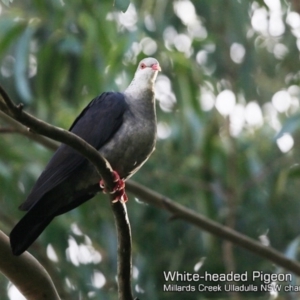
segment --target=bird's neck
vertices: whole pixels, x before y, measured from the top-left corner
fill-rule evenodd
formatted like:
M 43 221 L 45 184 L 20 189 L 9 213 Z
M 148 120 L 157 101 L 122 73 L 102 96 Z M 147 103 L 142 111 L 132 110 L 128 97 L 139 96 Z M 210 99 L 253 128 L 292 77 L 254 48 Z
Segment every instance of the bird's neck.
M 156 115 L 155 108 L 155 103 L 154 84 L 149 85 L 142 86 L 144 85 L 139 85 L 133 81 L 124 92 L 126 100 L 130 108 L 131 113 L 133 113 L 137 118 L 140 117 L 144 120 L 148 119 L 152 120 L 156 118 L 155 115 Z
M 144 97 L 148 98 L 148 97 L 152 98 L 154 95 L 154 81 L 138 81 L 134 79 L 133 79 L 131 83 L 124 92 L 124 94 L 128 96 L 133 101 L 140 99 Z

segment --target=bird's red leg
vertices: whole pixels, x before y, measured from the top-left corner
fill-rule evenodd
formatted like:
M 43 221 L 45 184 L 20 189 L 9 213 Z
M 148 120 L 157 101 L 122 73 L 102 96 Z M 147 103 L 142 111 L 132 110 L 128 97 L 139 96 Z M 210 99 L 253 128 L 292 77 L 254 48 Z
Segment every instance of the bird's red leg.
M 113 173 L 115 185 L 112 192 L 109 193 L 114 194 L 114 198 L 112 202 L 115 203 L 119 201 L 124 203 L 128 201 L 128 198 L 125 192 L 125 182 L 124 180 L 120 178 L 119 174 L 115 171 L 113 171 Z M 103 193 L 108 193 L 108 192 L 105 187 L 104 183 L 105 182 L 101 179 L 99 183 L 100 187 L 103 189 Z

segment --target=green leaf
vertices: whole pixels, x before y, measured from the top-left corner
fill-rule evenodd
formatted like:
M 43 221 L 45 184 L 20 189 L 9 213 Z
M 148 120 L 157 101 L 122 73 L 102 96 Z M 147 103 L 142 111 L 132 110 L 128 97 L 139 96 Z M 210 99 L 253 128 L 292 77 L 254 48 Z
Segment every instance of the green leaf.
M 82 47 L 80 43 L 76 37 L 69 35 L 60 43 L 59 49 L 64 53 L 71 53 L 77 55 L 79 55 L 82 51 Z
M 297 259 L 297 255 L 299 247 L 300 239 L 299 235 L 297 238 L 296 238 L 290 243 L 285 251 L 285 256 L 290 259 L 294 260 Z
M 15 59 L 16 57 L 15 69 L 16 83 L 16 87 L 23 101 L 27 104 L 31 102 L 32 96 L 31 90 L 29 84 L 28 74 L 27 72 L 28 68 L 29 46 L 31 38 L 34 32 L 34 28 L 31 26 L 29 26 L 20 38 L 17 44 L 16 48 Z
M 3 2 L 6 6 L 10 6 L 8 5 L 14 1 L 12 0 L 2 0 L 2 4 Z
M 296 131 L 296 130 L 300 128 L 300 114 L 296 114 L 286 120 L 282 127 L 280 131 L 275 135 L 274 140 L 276 140 L 281 137 L 284 133 L 292 133 Z
M 291 178 L 296 178 L 300 177 L 300 165 L 298 164 L 293 165 L 289 170 L 288 173 L 288 177 Z
M 21 34 L 24 30 L 25 27 L 24 22 L 16 22 L 12 20 L 7 18 L 4 18 L 0 20 L 0 35 L 1 39 L 0 48 L 0 56 L 4 55 L 8 48 Z
M 124 13 L 126 12 L 130 4 L 130 0 L 115 0 L 114 2 L 114 6 L 118 9 L 122 11 Z

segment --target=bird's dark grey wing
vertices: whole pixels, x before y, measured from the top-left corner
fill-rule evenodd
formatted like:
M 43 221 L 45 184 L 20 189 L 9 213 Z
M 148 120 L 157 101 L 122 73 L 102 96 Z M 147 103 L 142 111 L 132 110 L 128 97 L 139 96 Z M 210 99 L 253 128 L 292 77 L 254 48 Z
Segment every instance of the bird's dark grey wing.
M 69 130 L 83 139 L 97 149 L 99 149 L 112 137 L 122 124 L 123 116 L 124 112 L 128 109 L 123 93 L 104 93 L 92 100 L 89 104 L 80 114 L 75 120 Z M 62 144 L 55 153 L 42 173 L 35 184 L 31 192 L 25 202 L 21 204 L 20 209 L 23 210 L 28 210 L 46 193 L 64 181 L 84 163 L 87 160 L 75 150 L 67 145 Z

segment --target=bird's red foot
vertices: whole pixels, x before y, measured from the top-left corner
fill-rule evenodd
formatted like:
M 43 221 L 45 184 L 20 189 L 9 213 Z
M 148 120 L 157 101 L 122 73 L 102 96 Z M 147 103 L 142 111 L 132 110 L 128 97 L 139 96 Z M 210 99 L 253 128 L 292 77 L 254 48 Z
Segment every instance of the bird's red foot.
M 114 193 L 114 197 L 112 201 L 112 203 L 115 203 L 119 201 L 123 203 L 126 203 L 128 201 L 128 197 L 125 192 L 125 189 L 121 189 L 123 190 L 119 190 Z
M 112 202 L 115 203 L 119 201 L 124 203 L 128 201 L 128 198 L 125 192 L 125 182 L 124 180 L 120 178 L 119 174 L 115 171 L 113 171 L 113 173 L 115 185 L 112 191 L 113 192 L 109 192 L 110 194 L 114 194 L 114 198 L 113 198 Z M 107 189 L 105 188 L 104 181 L 101 179 L 99 184 L 102 189 L 103 189 L 103 193 L 108 193 Z

